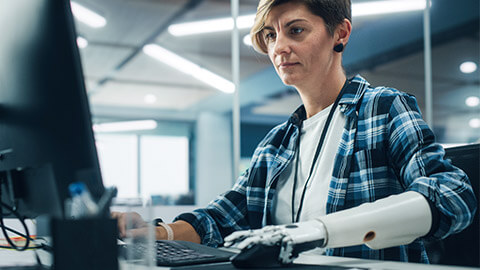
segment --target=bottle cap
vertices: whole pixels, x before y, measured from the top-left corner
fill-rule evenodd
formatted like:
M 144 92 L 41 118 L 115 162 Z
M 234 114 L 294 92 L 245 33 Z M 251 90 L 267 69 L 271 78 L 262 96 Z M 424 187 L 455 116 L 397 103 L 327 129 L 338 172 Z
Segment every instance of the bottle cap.
M 69 185 L 69 190 L 70 194 L 72 197 L 78 195 L 82 194 L 86 189 L 86 187 L 84 183 L 82 182 L 74 182 Z

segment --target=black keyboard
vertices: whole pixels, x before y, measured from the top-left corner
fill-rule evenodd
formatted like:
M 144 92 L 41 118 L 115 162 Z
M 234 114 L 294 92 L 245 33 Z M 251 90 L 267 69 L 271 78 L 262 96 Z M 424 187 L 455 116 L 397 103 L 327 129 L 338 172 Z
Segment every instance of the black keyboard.
M 156 263 L 157 266 L 178 266 L 198 264 L 229 261 L 229 258 L 235 254 L 235 253 L 210 247 L 190 242 L 182 241 L 177 241 L 157 240 L 155 243 L 154 251 Z M 136 243 L 124 247 L 127 249 L 119 251 L 123 257 L 129 259 L 138 259 L 145 258 L 149 252 L 147 243 Z

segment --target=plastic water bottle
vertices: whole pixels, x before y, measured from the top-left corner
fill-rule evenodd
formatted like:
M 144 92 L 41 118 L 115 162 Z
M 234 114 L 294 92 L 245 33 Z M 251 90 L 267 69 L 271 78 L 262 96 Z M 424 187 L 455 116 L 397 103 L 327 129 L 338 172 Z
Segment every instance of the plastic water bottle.
M 70 215 L 74 218 L 77 219 L 81 218 L 94 216 L 98 214 L 99 210 L 98 205 L 94 202 L 88 189 L 84 183 L 80 182 L 75 182 L 69 185 L 69 189 L 71 197 Z

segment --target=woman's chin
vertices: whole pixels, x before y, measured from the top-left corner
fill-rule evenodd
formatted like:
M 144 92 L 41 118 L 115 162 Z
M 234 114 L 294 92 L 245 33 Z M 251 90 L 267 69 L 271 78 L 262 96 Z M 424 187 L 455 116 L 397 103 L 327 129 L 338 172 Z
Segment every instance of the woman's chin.
M 291 76 L 283 76 L 282 79 L 282 81 L 285 85 L 292 86 L 296 85 L 296 82 L 299 80 Z

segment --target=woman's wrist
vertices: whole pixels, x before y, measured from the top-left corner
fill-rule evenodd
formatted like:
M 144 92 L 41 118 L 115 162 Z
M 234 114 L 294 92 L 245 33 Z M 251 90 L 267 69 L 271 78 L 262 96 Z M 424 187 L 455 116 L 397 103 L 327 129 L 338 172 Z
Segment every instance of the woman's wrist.
M 158 218 L 153 221 L 153 222 L 156 227 L 156 238 L 160 240 L 160 239 L 167 240 L 174 240 L 174 233 L 170 225 L 167 224 L 163 222 L 164 221 L 160 218 Z
M 163 228 L 164 234 L 162 235 L 162 239 L 170 240 L 174 240 L 174 233 L 172 229 L 169 224 L 163 223 L 158 223 L 157 227 L 161 227 Z

